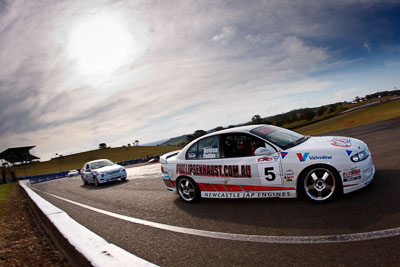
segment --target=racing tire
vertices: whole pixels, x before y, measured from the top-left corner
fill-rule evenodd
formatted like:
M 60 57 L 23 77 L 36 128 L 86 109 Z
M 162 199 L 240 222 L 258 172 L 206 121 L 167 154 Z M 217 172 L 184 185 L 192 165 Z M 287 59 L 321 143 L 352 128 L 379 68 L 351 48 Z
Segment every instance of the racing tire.
M 126 181 L 126 177 L 122 178 L 121 179 L 122 182 Z
M 99 183 L 97 178 L 94 178 L 94 184 L 97 188 L 99 185 Z
M 326 166 L 314 166 L 306 171 L 301 181 L 301 187 L 304 195 L 310 200 L 317 203 L 323 203 L 328 202 L 334 198 L 339 190 L 341 184 L 336 171 L 333 169 Z
M 84 179 L 82 178 L 83 185 L 88 185 L 88 182 Z
M 191 178 L 187 177 L 183 177 L 178 180 L 177 185 L 177 190 L 180 197 L 184 201 L 189 203 L 193 203 L 199 200 L 201 197 L 200 191 L 197 185 Z

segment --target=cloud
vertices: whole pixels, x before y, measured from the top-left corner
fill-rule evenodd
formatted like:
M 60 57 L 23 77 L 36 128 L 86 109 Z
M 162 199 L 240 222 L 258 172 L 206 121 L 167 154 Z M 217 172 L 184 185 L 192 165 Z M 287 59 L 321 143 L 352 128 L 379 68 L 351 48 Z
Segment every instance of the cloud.
M 398 61 L 392 60 L 388 60 L 386 61 L 385 62 L 385 66 L 389 68 L 399 68 L 400 66 L 400 60 Z
M 330 69 L 351 65 L 364 58 L 345 55 L 352 47 L 342 46 L 345 42 L 367 51 L 373 44 L 360 29 L 370 25 L 360 14 L 375 5 L 375 1 L 261 1 L 253 5 L 240 1 L 191 1 L 177 2 L 155 1 L 43 1 L 20 1 L 0 2 L 0 139 L 0 148 L 34 144 L 39 157 L 46 158 L 58 153 L 65 154 L 97 147 L 101 141 L 116 147 L 137 139 L 144 143 L 205 129 L 247 121 L 255 114 L 266 116 L 322 102 L 315 95 L 333 88 L 336 82 L 329 74 Z M 129 62 L 112 73 L 99 75 L 84 75 L 77 70 L 77 60 L 71 57 L 70 39 L 72 29 L 81 22 L 103 14 L 112 15 L 130 31 L 133 42 Z M 356 92 L 353 86 L 345 86 L 350 90 L 332 91 L 336 99 L 342 99 Z M 329 73 L 319 77 L 318 72 Z M 349 8 L 359 5 L 359 9 Z
M 351 88 L 343 90 L 342 90 L 335 92 L 334 97 L 332 100 L 335 102 L 347 101 L 351 101 L 362 91 L 358 88 Z
M 212 41 L 219 42 L 226 42 L 234 36 L 235 32 L 233 28 L 231 27 L 223 27 L 222 32 L 222 33 L 213 37 L 212 36 Z

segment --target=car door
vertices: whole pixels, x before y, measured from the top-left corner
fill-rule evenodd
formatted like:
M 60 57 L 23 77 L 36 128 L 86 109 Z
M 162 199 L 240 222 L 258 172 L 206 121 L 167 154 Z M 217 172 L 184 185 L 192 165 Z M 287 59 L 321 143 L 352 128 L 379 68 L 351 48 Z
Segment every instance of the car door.
M 278 152 L 261 139 L 249 134 L 243 133 L 233 133 L 224 135 L 221 139 L 223 150 L 223 162 L 224 168 L 235 169 L 227 179 L 226 184 L 233 189 L 248 191 L 259 189 L 251 186 L 275 186 L 283 184 L 280 159 Z M 266 148 L 269 148 L 268 151 L 273 152 L 266 155 L 256 155 L 256 150 L 261 147 Z M 236 186 L 242 186 L 240 188 Z
M 93 179 L 90 168 L 90 164 L 85 164 L 83 171 L 83 176 L 84 176 L 83 178 L 88 181 L 91 182 L 93 182 Z
M 221 174 L 222 164 L 222 160 L 220 156 L 220 147 L 219 134 L 201 139 L 189 148 L 186 154 L 186 159 L 184 164 L 177 164 L 177 173 L 182 175 L 187 175 L 194 179 L 197 184 L 198 184 L 201 191 L 215 191 L 215 187 L 212 185 L 224 183 L 224 178 Z

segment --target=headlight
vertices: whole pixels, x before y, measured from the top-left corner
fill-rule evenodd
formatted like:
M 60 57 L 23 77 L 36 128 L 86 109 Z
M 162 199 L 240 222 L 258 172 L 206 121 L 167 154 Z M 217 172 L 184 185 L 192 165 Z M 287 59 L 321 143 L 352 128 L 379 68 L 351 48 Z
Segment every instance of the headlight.
M 99 172 L 93 171 L 92 173 L 94 177 L 99 177 L 103 178 L 105 175 L 105 173 L 103 172 Z
M 125 173 L 127 171 L 123 168 L 121 168 L 120 171 L 121 173 Z
M 365 150 L 356 154 L 350 157 L 351 161 L 355 162 L 359 162 L 364 160 L 367 159 L 370 153 L 369 153 L 368 149 L 365 149 Z

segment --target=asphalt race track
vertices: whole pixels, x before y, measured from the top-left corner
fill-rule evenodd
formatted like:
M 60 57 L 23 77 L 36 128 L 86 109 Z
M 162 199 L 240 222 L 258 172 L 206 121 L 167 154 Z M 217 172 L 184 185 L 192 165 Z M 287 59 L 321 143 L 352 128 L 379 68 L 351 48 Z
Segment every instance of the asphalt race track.
M 399 118 L 335 132 L 329 134 L 359 138 L 367 143 L 371 151 L 376 169 L 375 179 L 372 184 L 361 190 L 342 196 L 327 204 L 315 204 L 305 199 L 257 199 L 231 200 L 205 199 L 195 204 L 184 203 L 179 197 L 166 191 L 161 180 L 160 164 L 150 165 L 128 169 L 128 178 L 126 182 L 117 182 L 97 187 L 91 185 L 83 186 L 79 177 L 60 179 L 30 186 L 44 198 L 65 211 L 75 220 L 104 238 L 140 257 L 160 266 L 233 266 L 302 265 L 309 264 L 331 266 L 338 265 L 400 265 L 400 118 Z M 107 215 L 76 205 L 58 197 L 73 201 L 143 221 L 127 221 Z M 209 231 L 217 234 L 211 238 L 208 234 L 200 235 L 193 229 Z M 351 238 L 363 236 L 358 242 Z M 168 225 L 182 227 L 169 229 Z

